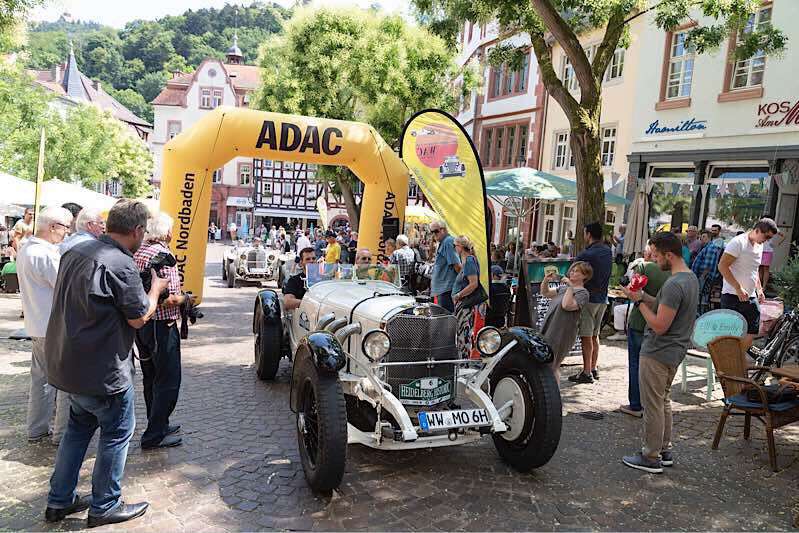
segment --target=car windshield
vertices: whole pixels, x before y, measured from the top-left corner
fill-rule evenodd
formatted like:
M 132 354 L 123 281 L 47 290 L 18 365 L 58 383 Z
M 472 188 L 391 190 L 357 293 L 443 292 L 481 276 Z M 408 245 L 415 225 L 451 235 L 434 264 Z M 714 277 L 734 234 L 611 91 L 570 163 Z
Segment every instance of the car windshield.
M 335 280 L 356 282 L 357 281 L 370 280 L 388 282 L 400 288 L 401 285 L 399 270 L 397 265 L 377 265 L 359 266 L 344 264 L 313 263 L 306 266 L 306 283 L 309 288 L 322 281 Z

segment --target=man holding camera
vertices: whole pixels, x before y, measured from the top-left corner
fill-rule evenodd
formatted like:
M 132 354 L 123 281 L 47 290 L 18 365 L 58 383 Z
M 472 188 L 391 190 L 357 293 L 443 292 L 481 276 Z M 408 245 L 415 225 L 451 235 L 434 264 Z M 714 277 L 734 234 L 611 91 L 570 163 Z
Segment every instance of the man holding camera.
M 180 348 L 181 340 L 177 322 L 180 318 L 180 307 L 194 296 L 182 294 L 179 274 L 176 266 L 154 265 L 159 257 L 172 257 L 168 245 L 172 237 L 173 218 L 161 212 L 157 217 L 149 220 L 144 243 L 134 255 L 134 260 L 140 272 L 147 273 L 154 267 L 159 276 L 168 279 L 168 290 L 162 294 L 153 319 L 136 333 L 136 344 L 140 354 L 144 395 L 148 420 L 147 428 L 141 438 L 142 450 L 179 446 L 183 440 L 174 434 L 180 429 L 180 425 L 169 425 L 169 419 L 177 403 L 181 381 L 181 357 Z
M 147 207 L 140 201 L 121 200 L 109 211 L 106 234 L 79 244 L 61 258 L 45 342 L 48 381 L 53 387 L 71 394 L 70 418 L 58 449 L 54 471 L 51 478 L 45 520 L 55 522 L 89 507 L 88 526 L 92 527 L 127 521 L 146 513 L 148 503 L 126 504 L 121 498 L 121 485 L 129 443 L 135 428 L 132 347 L 136 330 L 145 325 L 155 312 L 159 295 L 168 282 L 154 274 L 149 294 L 145 291 L 132 255 L 141 245 L 149 215 Z M 92 480 L 92 497 L 79 497 L 76 492 L 79 473 L 91 439 L 99 426 L 100 433 Z

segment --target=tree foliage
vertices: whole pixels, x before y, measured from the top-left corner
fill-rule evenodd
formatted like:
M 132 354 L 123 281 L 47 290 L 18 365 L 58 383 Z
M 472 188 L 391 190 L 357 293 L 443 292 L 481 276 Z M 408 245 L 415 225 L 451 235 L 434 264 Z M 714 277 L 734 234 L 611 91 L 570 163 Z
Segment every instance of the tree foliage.
M 129 23 L 121 30 L 105 27 L 96 23 L 64 20 L 32 24 L 24 50 L 26 67 L 34 69 L 47 69 L 64 61 L 69 53 L 69 41 L 73 41 L 77 61 L 82 73 L 118 91 L 130 90 L 139 94 L 145 101 L 146 112 L 136 103 L 137 110 L 130 109 L 143 118 L 152 120 L 151 100 L 158 95 L 172 71 L 193 72 L 202 60 L 209 57 L 222 59 L 232 40 L 234 32 L 238 32 L 239 46 L 245 53 L 245 61 L 253 65 L 257 58 L 257 47 L 271 35 L 280 31 L 282 22 L 289 17 L 290 11 L 276 4 L 255 2 L 248 7 L 228 5 L 220 9 L 189 10 L 179 16 L 169 16 L 153 21 L 136 20 Z M 0 0 L 0 6 L 11 3 L 32 4 L 40 0 Z M 0 8 L 0 32 L 3 19 Z M 129 94 L 125 93 L 129 102 L 134 100 Z
M 466 21 L 485 23 L 496 20 L 499 24 L 501 38 L 521 33 L 528 35 L 537 59 L 541 78 L 548 92 L 563 110 L 570 123 L 572 152 L 575 156 L 578 196 L 577 226 L 593 220 L 601 220 L 604 212 L 600 155 L 600 125 L 602 79 L 616 49 L 627 45 L 628 23 L 638 16 L 650 17 L 659 28 L 670 29 L 701 15 L 703 20 L 711 20 L 711 24 L 698 24 L 689 31 L 689 40 L 699 53 L 715 50 L 731 34 L 739 35 L 735 52 L 737 58 L 748 58 L 760 49 L 767 54 L 778 54 L 785 48 L 787 40 L 783 33 L 769 25 L 753 28 L 748 22 L 762 5 L 761 0 L 445 0 L 412 0 L 422 21 L 454 46 L 458 32 Z M 559 44 L 571 62 L 579 88 L 579 94 L 574 94 L 565 87 L 552 60 L 553 43 Z M 506 61 L 518 66 L 524 48 L 501 44 L 493 48 L 489 61 L 496 65 Z M 603 39 L 590 59 L 579 40 L 580 34 L 595 29 L 603 30 Z
M 53 178 L 90 185 L 108 179 L 119 179 L 126 194 L 137 196 L 147 192 L 149 177 L 152 171 L 152 158 L 145 144 L 132 132 L 109 114 L 91 105 L 75 105 L 63 110 L 52 104 L 52 96 L 39 87 L 28 75 L 17 69 L 3 67 L 0 71 L 0 168 L 25 179 L 35 179 L 38 163 L 40 132 L 43 127 L 46 135 L 45 166 L 45 179 Z
M 316 11 L 301 11 L 288 23 L 284 34 L 270 38 L 261 49 L 260 64 L 263 69 L 262 84 L 253 101 L 253 106 L 264 110 L 346 120 L 363 121 L 372 125 L 390 145 L 397 147 L 404 123 L 414 113 L 427 107 L 436 107 L 451 111 L 455 108 L 457 99 L 448 82 L 455 73 L 452 53 L 442 40 L 421 29 L 409 25 L 399 17 L 382 17 L 371 11 L 335 11 L 323 9 Z M 347 205 L 351 223 L 357 228 L 359 210 L 352 191 L 354 177 L 345 169 L 337 167 L 321 167 L 318 176 L 333 183 L 335 189 L 340 190 Z

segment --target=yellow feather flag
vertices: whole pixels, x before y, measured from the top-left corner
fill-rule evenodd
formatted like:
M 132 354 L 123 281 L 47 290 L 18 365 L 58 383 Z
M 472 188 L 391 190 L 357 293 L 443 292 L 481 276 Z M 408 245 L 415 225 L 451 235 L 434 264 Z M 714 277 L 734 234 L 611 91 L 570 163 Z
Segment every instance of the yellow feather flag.
M 400 156 L 413 174 L 425 197 L 446 223 L 452 236 L 465 235 L 472 241 L 480 267 L 480 282 L 488 293 L 490 261 L 488 245 L 490 222 L 487 217 L 488 211 L 483 172 L 477 152 L 468 135 L 455 118 L 441 110 L 428 109 L 413 116 L 407 123 L 403 132 Z

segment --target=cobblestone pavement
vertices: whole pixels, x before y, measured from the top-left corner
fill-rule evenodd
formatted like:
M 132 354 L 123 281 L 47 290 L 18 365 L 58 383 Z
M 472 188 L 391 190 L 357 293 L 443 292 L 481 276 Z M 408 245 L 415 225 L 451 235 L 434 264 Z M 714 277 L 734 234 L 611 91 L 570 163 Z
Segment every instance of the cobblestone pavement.
M 560 449 L 550 463 L 531 474 L 518 474 L 499 460 L 490 439 L 463 446 L 406 452 L 377 452 L 351 445 L 343 486 L 330 497 L 314 496 L 306 486 L 298 456 L 292 416 L 287 405 L 289 366 L 284 360 L 276 383 L 259 382 L 254 375 L 251 317 L 255 288 L 227 289 L 219 278 L 220 245 L 210 247 L 204 304 L 205 318 L 192 329 L 183 349 L 183 386 L 173 422 L 182 424 L 184 445 L 173 449 L 143 452 L 139 446 L 145 408 L 139 391 L 137 401 L 138 430 L 131 444 L 123 485 L 127 501 L 149 500 L 151 507 L 145 516 L 116 529 L 161 531 L 246 530 L 280 529 L 303 530 L 594 530 L 761 530 L 792 529 L 799 502 L 799 426 L 776 432 L 780 471 L 774 474 L 769 470 L 763 431 L 756 423 L 751 442 L 743 442 L 741 421 L 732 420 L 718 452 L 709 448 L 722 402 L 704 403 L 701 381 L 692 382 L 690 394 L 679 394 L 679 384 L 674 387 L 676 465 L 660 476 L 643 474 L 623 466 L 619 458 L 639 447 L 639 420 L 614 411 L 626 396 L 626 350 L 619 344 L 603 344 L 600 357 L 601 381 L 592 385 L 563 384 L 565 415 Z M 29 445 L 26 440 L 25 422 L 30 342 L 6 340 L 9 332 L 20 327 L 18 298 L 3 295 L 0 299 L 0 461 L 0 529 L 52 530 L 42 519 L 55 448 L 47 444 Z M 81 475 L 80 492 L 88 492 L 93 459 L 92 446 Z M 55 530 L 83 529 L 85 512 L 58 524 Z M 589 410 L 606 414 L 602 420 L 591 420 L 579 415 Z

